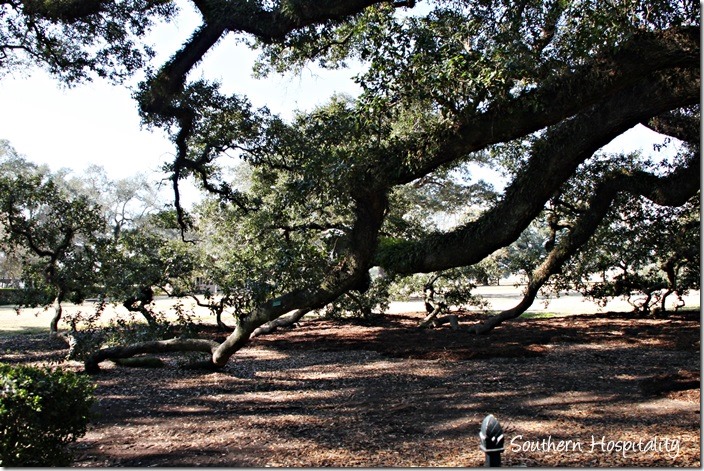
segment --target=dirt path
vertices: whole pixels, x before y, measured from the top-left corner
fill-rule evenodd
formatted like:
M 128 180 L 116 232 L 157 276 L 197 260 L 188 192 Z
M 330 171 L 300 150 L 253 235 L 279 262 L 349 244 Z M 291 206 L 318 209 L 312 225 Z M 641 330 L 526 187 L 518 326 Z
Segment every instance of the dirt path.
M 657 389 L 700 380 L 699 314 L 678 314 L 666 319 L 638 319 L 603 315 L 515 321 L 484 337 L 444 329 L 420 330 L 413 328 L 423 314 L 390 315 L 368 323 L 303 322 L 300 327 L 254 340 L 222 372 L 198 373 L 177 368 L 177 359 L 165 357 L 170 367 L 159 369 L 127 369 L 108 364 L 96 378 L 99 416 L 76 446 L 78 466 L 307 466 L 480 466 L 485 457 L 478 447 L 478 432 L 482 419 L 491 412 L 502 422 L 506 433 L 505 466 L 700 466 L 700 431 L 699 388 L 668 392 Z M 0 361 L 60 361 L 66 350 L 39 335 L 0 338 Z

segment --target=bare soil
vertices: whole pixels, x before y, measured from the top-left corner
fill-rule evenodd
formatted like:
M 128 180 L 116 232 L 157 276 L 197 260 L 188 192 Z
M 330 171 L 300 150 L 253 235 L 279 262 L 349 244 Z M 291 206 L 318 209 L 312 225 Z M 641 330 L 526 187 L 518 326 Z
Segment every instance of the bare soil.
M 367 321 L 303 321 L 298 327 L 255 339 L 220 372 L 201 372 L 178 368 L 183 359 L 165 356 L 166 368 L 125 368 L 106 362 L 96 377 L 98 402 L 89 432 L 75 444 L 77 467 L 121 466 L 334 467 L 421 466 L 474 467 L 483 465 L 485 454 L 479 450 L 479 427 L 486 414 L 495 414 L 505 430 L 504 466 L 672 466 L 700 467 L 700 312 L 688 312 L 661 319 L 638 319 L 614 313 L 513 321 L 483 337 L 443 328 L 428 331 L 415 328 L 423 313 L 393 314 Z M 64 361 L 66 347 L 41 335 L 19 335 L 0 338 L 0 361 L 58 365 L 80 371 L 81 363 Z M 473 314 L 461 314 L 461 322 L 471 322 Z M 214 330 L 203 335 L 219 336 Z

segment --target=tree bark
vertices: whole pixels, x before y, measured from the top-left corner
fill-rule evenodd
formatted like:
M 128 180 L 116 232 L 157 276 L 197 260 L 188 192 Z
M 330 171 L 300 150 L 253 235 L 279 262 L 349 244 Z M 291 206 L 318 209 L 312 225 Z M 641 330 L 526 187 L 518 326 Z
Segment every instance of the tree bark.
M 157 325 L 157 321 L 152 313 L 146 306 L 152 303 L 154 298 L 154 294 L 151 287 L 142 287 L 140 290 L 139 295 L 131 298 L 123 302 L 123 306 L 129 311 L 141 314 L 145 319 L 150 327 L 153 327 Z
M 58 325 L 62 316 L 63 311 L 61 295 L 59 294 L 55 299 L 53 304 L 54 314 L 52 319 L 50 323 L 50 336 L 55 337 L 58 335 Z
M 146 320 L 148 325 L 153 327 L 157 325 L 156 319 L 151 312 L 147 309 L 142 301 L 136 300 L 129 300 L 123 303 L 123 305 L 128 311 L 135 313 L 139 313 Z
M 649 33 L 644 32 L 637 34 L 611 54 L 592 58 L 583 66 L 569 73 L 550 75 L 532 91 L 511 99 L 499 100 L 483 113 L 477 113 L 473 108 L 461 113 L 456 122 L 446 134 L 439 136 L 431 133 L 418 135 L 412 142 L 400 142 L 400 162 L 394 159 L 387 159 L 388 176 L 399 184 L 408 183 L 424 176 L 440 167 L 493 144 L 513 140 L 581 115 L 608 110 L 612 105 L 620 112 L 634 111 L 628 128 L 680 107 L 699 103 L 698 87 L 700 64 L 700 27 L 689 27 Z M 670 88 L 685 86 L 680 92 L 691 86 L 688 99 L 681 104 L 662 107 L 646 114 L 640 119 L 632 119 L 642 106 L 636 106 L 637 97 L 632 99 L 627 95 L 655 84 L 660 90 L 652 97 L 658 102 Z M 667 77 L 672 74 L 680 74 L 686 71 L 693 73 L 691 83 L 677 84 L 670 82 Z M 588 123 L 596 126 L 602 118 L 595 114 Z M 615 137 L 610 136 L 599 148 Z M 641 98 L 647 101 L 648 90 Z M 401 162 L 413 162 L 412 166 Z
M 284 315 L 265 324 L 255 329 L 252 333 L 250 338 L 252 338 L 271 333 L 282 327 L 287 327 L 291 326 L 300 320 L 305 315 L 311 311 L 311 309 L 300 309 L 291 313 Z

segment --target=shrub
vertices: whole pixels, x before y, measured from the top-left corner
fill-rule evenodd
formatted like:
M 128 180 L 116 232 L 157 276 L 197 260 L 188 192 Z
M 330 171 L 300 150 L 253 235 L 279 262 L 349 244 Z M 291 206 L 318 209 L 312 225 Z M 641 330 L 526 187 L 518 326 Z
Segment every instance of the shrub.
M 18 304 L 21 294 L 21 290 L 14 288 L 0 288 L 0 305 L 13 305 Z
M 87 378 L 72 372 L 23 366 L 14 366 L 0 363 L 0 466 L 6 467 L 23 466 L 67 466 L 71 463 L 72 457 L 68 445 L 85 434 L 90 416 L 90 411 L 94 401 L 94 387 Z

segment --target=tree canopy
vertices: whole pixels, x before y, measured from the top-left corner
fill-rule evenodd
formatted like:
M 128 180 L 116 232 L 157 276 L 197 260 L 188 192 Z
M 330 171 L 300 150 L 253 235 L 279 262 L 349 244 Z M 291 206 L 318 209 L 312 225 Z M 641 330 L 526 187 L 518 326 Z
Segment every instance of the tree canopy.
M 16 154 L 12 148 L 5 146 L 0 154 L 0 223 L 4 230 L 1 242 L 21 254 L 25 299 L 23 303 L 29 305 L 46 305 L 55 300 L 56 314 L 50 325 L 52 333 L 56 333 L 61 313 L 61 303 L 67 300 L 81 303 L 94 288 L 94 272 L 98 262 L 96 242 L 96 236 L 102 233 L 105 224 L 94 202 L 84 195 L 69 190 L 61 179 L 42 168 L 31 164 Z
M 223 366 L 257 328 L 285 314 L 322 308 L 346 295 L 365 292 L 371 287 L 370 268 L 380 267 L 388 278 L 470 267 L 517 240 L 531 224 L 543 225 L 550 239 L 531 272 L 525 299 L 516 309 L 488 320 L 480 332 L 527 309 L 541 287 L 591 240 L 607 241 L 608 237 L 592 237 L 622 209 L 642 218 L 628 198 L 652 205 L 679 207 L 699 193 L 700 8 L 691 1 L 449 0 L 425 1 L 340 0 L 230 1 L 193 1 L 203 22 L 169 60 L 150 70 L 135 95 L 145 124 L 167 129 L 175 145 L 175 158 L 167 166 L 175 192 L 177 214 L 186 238 L 198 232 L 180 202 L 179 183 L 190 177 L 214 197 L 222 212 L 226 260 L 238 267 L 229 286 L 247 287 L 248 305 L 238 317 L 233 333 L 223 342 L 174 340 L 99 351 L 86 366 L 94 370 L 102 359 L 153 350 L 200 350 L 210 355 L 210 366 Z M 66 3 L 11 2 L 3 4 L 3 51 L 7 60 L 23 57 L 41 61 L 64 80 L 83 79 L 91 72 L 115 77 L 142 67 L 139 37 L 155 18 L 173 15 L 174 4 L 166 2 L 111 2 L 76 0 Z M 335 96 L 325 105 L 286 120 L 250 103 L 244 90 L 228 96 L 220 83 L 193 77 L 192 70 L 219 41 L 238 40 L 262 53 L 255 72 L 264 75 L 299 69 L 312 62 L 331 69 L 357 63 L 361 70 L 355 79 L 363 91 L 358 97 Z M 678 141 L 677 153 L 629 159 L 599 152 L 607 143 L 639 123 Z M 462 222 L 445 227 L 425 216 L 422 194 L 435 186 L 456 195 L 452 211 L 465 207 Z M 509 183 L 495 192 L 486 184 L 457 176 L 479 164 L 503 170 Z M 233 161 L 249 169 L 246 185 L 230 179 Z

